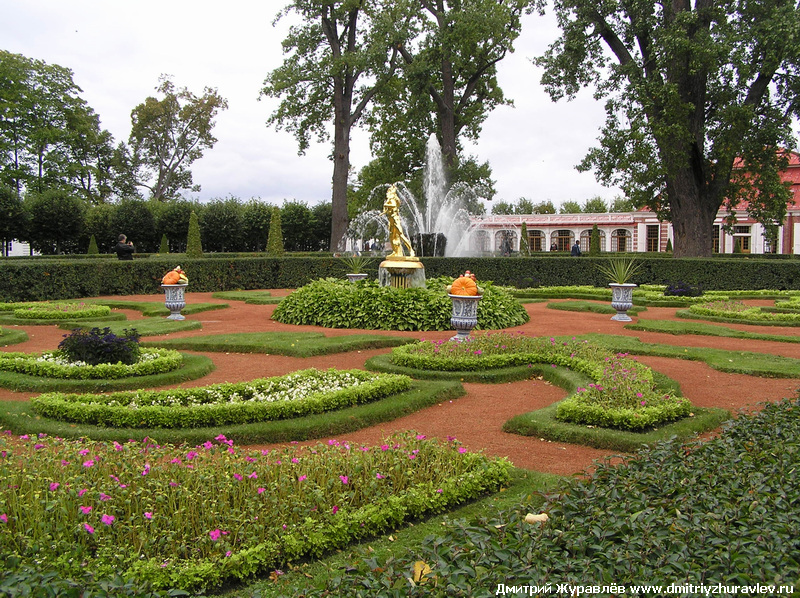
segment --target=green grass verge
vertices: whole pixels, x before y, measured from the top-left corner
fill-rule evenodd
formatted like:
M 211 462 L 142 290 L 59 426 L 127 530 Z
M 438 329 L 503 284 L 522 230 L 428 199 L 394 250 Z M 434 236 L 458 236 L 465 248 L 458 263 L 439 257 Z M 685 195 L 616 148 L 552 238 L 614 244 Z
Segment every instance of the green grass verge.
M 703 315 L 694 313 L 687 310 L 678 310 L 675 315 L 680 318 L 710 321 L 715 322 L 763 326 L 774 327 L 772 326 L 791 327 L 800 327 L 800 322 L 791 322 L 775 320 L 749 320 L 745 318 L 731 318 L 719 316 Z
M 697 434 L 715 429 L 732 416 L 726 409 L 712 408 L 693 408 L 694 415 L 646 432 L 632 432 L 574 424 L 560 421 L 555 418 L 557 403 L 544 408 L 511 418 L 503 426 L 503 431 L 526 436 L 532 436 L 554 441 L 584 445 L 602 449 L 609 449 L 627 452 L 634 452 L 643 446 L 667 440 L 673 437 L 686 440 Z
M 646 343 L 635 337 L 591 333 L 577 337 L 591 341 L 616 352 L 630 353 L 637 355 L 649 355 L 690 360 L 703 361 L 713 368 L 723 372 L 744 374 L 752 376 L 775 378 L 800 378 L 800 360 L 776 355 L 744 351 L 732 351 L 702 347 L 698 348 Z
M 638 322 L 625 325 L 625 329 L 663 333 L 675 335 L 682 335 L 686 334 L 723 337 L 796 343 L 800 342 L 800 336 L 773 335 L 742 331 L 730 328 L 701 322 L 688 322 L 668 320 L 640 320 Z
M 95 303 L 111 307 L 113 309 L 129 309 L 139 311 L 146 317 L 168 316 L 170 312 L 163 303 L 147 301 L 132 301 L 112 299 L 86 299 L 87 303 Z M 208 311 L 229 308 L 228 304 L 204 303 L 187 303 L 185 307 L 180 311 L 183 315 L 189 315 Z
M 127 320 L 123 323 L 106 323 L 95 320 L 81 323 L 74 322 L 58 324 L 60 328 L 67 330 L 78 328 L 88 330 L 95 327 L 101 329 L 108 327 L 114 335 L 122 335 L 124 330 L 136 329 L 141 337 L 166 335 L 172 333 L 199 329 L 203 328 L 201 322 L 194 320 L 170 320 L 160 317 L 153 317 L 140 320 Z
M 20 373 L 0 371 L 0 387 L 6 388 L 16 391 L 49 392 L 53 391 L 62 392 L 87 392 L 94 393 L 149 388 L 174 384 L 201 378 L 215 369 L 213 362 L 207 356 L 183 354 L 183 366 L 177 370 L 144 376 L 133 376 L 128 378 L 112 379 L 60 379 L 34 376 Z
M 212 294 L 212 298 L 234 301 L 243 301 L 248 304 L 255 304 L 259 305 L 270 304 L 277 304 L 285 297 L 275 297 L 271 296 L 270 292 L 266 291 L 252 290 L 254 291 L 231 291 L 217 292 Z
M 0 346 L 6 346 L 21 343 L 29 340 L 27 333 L 21 330 L 0 329 Z
M 86 437 L 91 439 L 123 442 L 130 438 L 140 440 L 148 437 L 159 443 L 198 445 L 221 434 L 239 444 L 279 443 L 324 438 L 338 435 L 390 421 L 433 405 L 462 396 L 465 392 L 460 383 L 452 381 L 424 382 L 414 382 L 409 390 L 372 403 L 320 414 L 292 419 L 230 426 L 186 429 L 115 429 L 88 425 L 72 424 L 39 417 L 33 414 L 28 401 L 14 401 L 0 402 L 0 429 L 8 429 L 17 434 L 44 433 L 65 438 L 75 438 Z
M 106 316 L 87 318 L 42 319 L 20 318 L 12 316 L 6 316 L 0 315 L 0 325 L 19 325 L 26 326 L 74 324 L 79 324 L 86 321 L 101 322 L 110 322 L 123 320 L 127 319 L 124 314 L 117 313 L 113 313 Z
M 590 312 L 602 314 L 616 314 L 617 312 L 609 303 L 598 303 L 586 301 L 562 301 L 548 303 L 547 308 L 550 309 L 580 312 Z M 637 306 L 633 306 L 627 310 L 627 314 L 636 315 L 642 311 L 646 311 L 647 307 Z
M 213 335 L 174 339 L 162 339 L 140 343 L 144 346 L 162 347 L 176 349 L 217 352 L 256 353 L 277 354 L 296 357 L 306 357 L 351 351 L 393 347 L 416 342 L 416 340 L 405 337 L 392 337 L 384 335 L 359 334 L 326 337 L 323 333 L 309 332 L 262 332 L 258 333 L 237 333 L 222 335 Z
M 283 598 L 303 595 L 303 589 L 324 585 L 333 573 L 340 574 L 366 559 L 375 559 L 380 562 L 417 554 L 417 548 L 428 537 L 440 534 L 450 520 L 462 520 L 478 526 L 487 517 L 492 518 L 502 511 L 520 508 L 521 503 L 531 508 L 540 507 L 544 502 L 544 497 L 564 488 L 568 482 L 564 477 L 514 468 L 510 485 L 502 491 L 469 503 L 442 515 L 436 515 L 410 524 L 382 537 L 365 540 L 328 556 L 309 562 L 296 563 L 275 580 L 261 579 L 242 587 L 238 586 L 221 592 L 220 596 L 227 598 Z

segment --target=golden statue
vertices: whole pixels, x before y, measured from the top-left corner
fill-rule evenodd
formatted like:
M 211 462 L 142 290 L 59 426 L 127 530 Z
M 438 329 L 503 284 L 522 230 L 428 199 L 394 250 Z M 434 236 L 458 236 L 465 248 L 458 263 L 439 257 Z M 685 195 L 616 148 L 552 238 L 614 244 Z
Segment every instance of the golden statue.
M 403 244 L 407 247 L 409 253 L 407 257 L 415 257 L 415 253 L 409 239 L 406 235 L 403 230 L 400 214 L 400 200 L 395 185 L 391 185 L 387 191 L 386 199 L 383 205 L 383 213 L 387 216 L 389 228 L 389 235 L 392 249 L 392 253 L 387 256 L 389 259 L 394 258 L 404 258 Z

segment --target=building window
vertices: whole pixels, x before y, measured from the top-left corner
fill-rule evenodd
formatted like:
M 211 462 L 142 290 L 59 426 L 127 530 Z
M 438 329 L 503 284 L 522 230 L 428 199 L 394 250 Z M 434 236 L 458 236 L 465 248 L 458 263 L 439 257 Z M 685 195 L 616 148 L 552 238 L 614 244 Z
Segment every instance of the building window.
M 626 252 L 630 250 L 631 240 L 631 236 L 629 231 L 625 229 L 617 229 L 612 232 L 611 245 L 611 252 Z
M 734 251 L 737 244 L 739 246 L 739 250 L 743 253 L 751 253 L 751 244 L 750 225 L 738 225 L 734 227 Z
M 570 251 L 574 241 L 574 233 L 570 230 L 563 229 L 565 230 L 557 230 L 552 238 L 553 242 L 556 246 L 555 250 L 558 251 L 566 252 Z
M 720 249 L 720 225 L 713 225 L 712 253 L 719 253 Z
M 582 252 L 587 252 L 590 250 L 591 238 L 592 229 L 587 229 L 582 231 L 580 235 L 580 246 Z M 606 251 L 606 235 L 604 231 L 598 229 L 600 245 L 599 249 L 602 253 Z
M 478 251 L 484 253 L 488 253 L 490 245 L 489 240 L 489 236 L 486 230 L 479 230 L 474 233 L 472 244 L 474 248 Z
M 660 225 L 647 225 L 646 235 L 647 245 L 647 252 L 660 252 Z
M 510 255 L 516 245 L 516 241 L 517 235 L 515 231 L 505 230 L 497 232 L 495 236 L 495 251 L 501 255 Z
M 545 237 L 543 231 L 537 230 L 528 230 L 528 238 L 529 248 L 531 252 L 540 252 L 544 251 Z

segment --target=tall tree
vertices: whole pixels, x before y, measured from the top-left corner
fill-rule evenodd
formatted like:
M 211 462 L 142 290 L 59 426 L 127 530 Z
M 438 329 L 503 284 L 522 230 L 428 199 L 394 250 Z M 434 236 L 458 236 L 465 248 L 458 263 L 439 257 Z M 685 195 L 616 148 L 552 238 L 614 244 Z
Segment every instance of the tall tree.
M 562 203 L 559 209 L 559 214 L 571 214 L 582 213 L 582 208 L 578 202 L 574 200 L 569 200 L 562 202 Z
M 0 184 L 0 256 L 7 255 L 10 244 L 13 240 L 24 238 L 27 218 L 22 201 L 14 190 L 10 187 Z
M 283 41 L 284 63 L 268 75 L 261 93 L 266 96 L 283 98 L 266 123 L 285 128 L 295 135 L 301 155 L 308 148 L 312 135 L 322 142 L 329 139 L 329 125 L 333 124 L 333 158 L 331 249 L 341 249 L 348 223 L 347 204 L 347 189 L 350 166 L 350 144 L 352 128 L 358 125 L 376 92 L 391 79 L 396 64 L 397 54 L 393 43 L 403 21 L 395 11 L 395 3 L 390 0 L 294 0 L 277 16 L 277 20 L 294 12 L 302 19 L 302 24 L 293 26 Z
M 202 156 L 205 150 L 212 148 L 217 140 L 212 134 L 214 119 L 219 111 L 227 109 L 229 103 L 214 89 L 206 87 L 202 95 L 198 97 L 186 88 L 176 88 L 169 76 L 161 75 L 156 90 L 163 96 L 161 100 L 151 96 L 134 108 L 131 114 L 132 127 L 127 154 L 125 158 L 138 186 L 148 189 L 152 199 L 163 200 L 177 197 L 179 190 L 200 191 L 200 186 L 193 183 L 191 164 Z
M 80 96 L 82 90 L 74 83 L 71 69 L 0 50 L 0 183 L 13 187 L 20 198 L 25 191 L 41 192 L 59 187 L 76 193 L 93 202 L 103 201 L 110 193 L 111 164 L 108 159 L 112 150 L 111 134 L 100 129 L 99 118 Z
M 83 230 L 85 205 L 83 201 L 65 189 L 54 188 L 42 193 L 30 193 L 26 195 L 24 202 L 25 209 L 28 214 L 29 222 L 27 229 L 26 239 L 34 249 L 45 255 L 50 255 L 66 253 L 75 253 L 78 249 L 80 236 Z
M 594 197 L 586 200 L 581 210 L 585 213 L 605 213 L 609 211 L 607 203 L 599 196 Z
M 794 147 L 790 120 L 800 112 L 798 66 L 800 51 L 800 8 L 791 0 L 701 0 L 597 2 L 593 0 L 556 0 L 555 8 L 563 34 L 537 62 L 545 68 L 542 81 L 553 99 L 572 98 L 582 86 L 594 85 L 598 97 L 607 97 L 607 117 L 598 148 L 591 150 L 578 169 L 595 169 L 601 182 L 620 186 L 637 205 L 648 205 L 673 223 L 676 257 L 712 255 L 712 222 L 726 201 L 733 207 L 741 196 L 749 196 L 769 214 L 782 220 L 786 207 L 787 191 L 761 184 L 775 179 L 769 175 L 785 165 L 785 154 L 776 150 L 779 146 Z M 751 175 L 731 184 L 732 171 L 737 158 Z
M 539 0 L 405 0 L 408 14 L 415 16 L 418 33 L 415 37 L 397 41 L 396 46 L 403 56 L 405 80 L 418 112 L 436 114 L 437 134 L 447 166 L 452 169 L 456 167 L 461 135 L 476 140 L 483 123 L 492 109 L 499 105 L 511 103 L 505 96 L 496 78 L 497 65 L 513 48 L 513 43 L 521 32 L 521 16 L 544 4 Z M 430 101 L 418 104 L 423 97 Z

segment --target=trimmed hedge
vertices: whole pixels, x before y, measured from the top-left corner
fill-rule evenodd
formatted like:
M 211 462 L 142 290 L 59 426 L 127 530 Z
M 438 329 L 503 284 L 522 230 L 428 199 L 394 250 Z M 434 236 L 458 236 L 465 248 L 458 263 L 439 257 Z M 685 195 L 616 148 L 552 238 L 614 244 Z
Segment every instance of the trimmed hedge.
M 160 294 L 160 281 L 165 271 L 174 268 L 177 257 L 155 254 L 150 257 L 126 262 L 112 259 L 71 259 L 33 258 L 0 260 L 0 301 L 59 299 L 105 295 Z M 329 276 L 344 276 L 346 267 L 342 261 L 326 254 L 319 257 L 210 257 L 191 259 L 181 256 L 179 262 L 192 281 L 191 290 L 197 292 L 281 288 L 298 288 L 313 280 Z M 635 282 L 639 284 L 665 284 L 679 279 L 689 284 L 700 284 L 707 290 L 754 289 L 800 289 L 800 269 L 794 259 L 779 260 L 759 258 L 671 259 L 649 256 L 637 257 L 642 269 Z M 466 257 L 462 258 L 424 258 L 427 277 L 453 276 L 468 269 L 476 274 L 480 280 L 490 280 L 499 285 L 528 286 L 557 286 L 581 284 L 605 287 L 606 283 L 596 266 L 610 259 L 607 255 L 599 257 L 539 256 L 527 258 Z M 365 269 L 371 278 L 377 276 L 378 260 Z
M 36 414 L 61 421 L 101 425 L 111 427 L 140 428 L 144 427 L 189 428 L 285 419 L 367 403 L 407 390 L 410 386 L 410 378 L 389 374 L 377 375 L 358 370 L 335 372 L 356 378 L 359 383 L 336 389 L 324 390 L 313 389 L 303 398 L 273 398 L 274 394 L 293 394 L 282 387 L 325 378 L 326 373 L 316 370 L 304 370 L 286 376 L 255 380 L 234 384 L 228 383 L 185 389 L 121 392 L 105 395 L 48 393 L 31 398 L 31 407 Z

